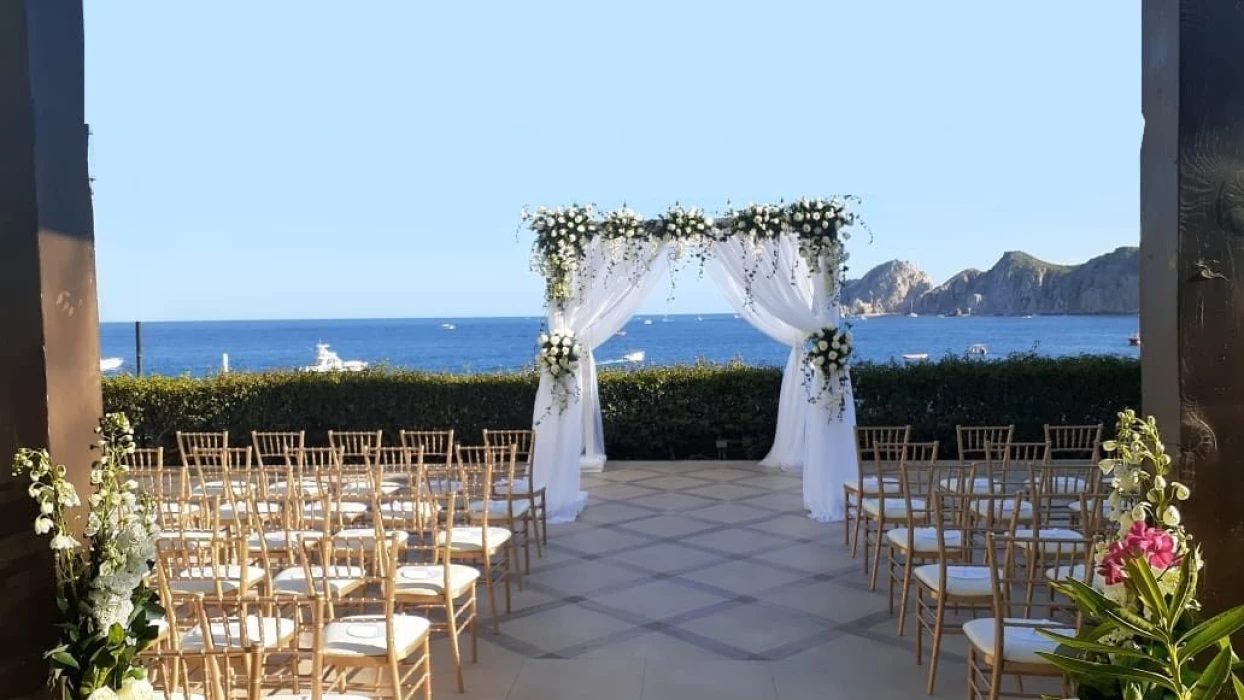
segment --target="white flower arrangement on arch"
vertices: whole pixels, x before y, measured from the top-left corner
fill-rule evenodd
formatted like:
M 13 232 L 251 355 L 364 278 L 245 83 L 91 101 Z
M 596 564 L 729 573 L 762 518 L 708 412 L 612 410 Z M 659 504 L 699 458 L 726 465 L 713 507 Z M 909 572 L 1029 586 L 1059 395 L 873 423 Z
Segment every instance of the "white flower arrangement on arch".
M 60 685 L 64 699 L 107 700 L 118 697 L 149 698 L 154 694 L 137 656 L 158 637 L 157 621 L 165 617 L 157 593 L 145 582 L 156 557 L 157 510 L 152 500 L 138 492 L 138 483 L 128 476 L 127 456 L 134 452 L 133 430 L 124 414 L 105 414 L 97 429 L 100 457 L 92 466 L 90 481 L 95 490 L 88 499 L 89 510 L 84 530 L 86 546 L 75 537 L 67 511 L 82 504 L 62 465 L 53 465 L 46 450 L 21 449 L 13 458 L 12 475 L 29 479 L 28 493 L 40 508 L 33 525 L 36 534 L 49 535 L 54 557 L 60 643 L 44 655 L 50 662 L 50 682 Z
M 811 333 L 807 338 L 805 382 L 811 392 L 811 400 L 816 401 L 828 394 L 837 399 L 839 411 L 844 408 L 849 378 L 848 371 L 854 350 L 853 335 L 845 328 L 828 326 Z
M 561 302 L 571 298 L 573 280 L 580 267 L 586 248 L 599 231 L 594 205 L 576 205 L 551 209 L 540 207 L 534 214 L 523 210 L 522 219 L 529 222 L 528 226 L 535 234 L 532 267 L 546 279 L 546 301 L 552 303 Z
M 849 211 L 845 200 L 820 198 L 812 199 L 803 198 L 788 205 L 785 211 L 785 218 L 790 229 L 798 238 L 801 257 L 805 260 L 813 273 L 823 273 L 831 276 L 832 288 L 840 283 L 847 259 L 845 243 L 851 236 L 846 229 L 855 223 L 855 215 Z
M 730 234 L 747 239 L 754 244 L 762 241 L 776 239 L 787 229 L 785 213 L 781 206 L 768 204 L 750 204 L 740 210 L 730 212 Z
M 560 412 L 566 412 L 571 398 L 578 395 L 578 385 L 576 379 L 580 364 L 581 347 L 571 330 L 555 330 L 546 334 L 542 333 L 539 337 L 539 353 L 537 357 L 537 363 L 540 370 L 549 375 L 553 383 L 553 398 Z

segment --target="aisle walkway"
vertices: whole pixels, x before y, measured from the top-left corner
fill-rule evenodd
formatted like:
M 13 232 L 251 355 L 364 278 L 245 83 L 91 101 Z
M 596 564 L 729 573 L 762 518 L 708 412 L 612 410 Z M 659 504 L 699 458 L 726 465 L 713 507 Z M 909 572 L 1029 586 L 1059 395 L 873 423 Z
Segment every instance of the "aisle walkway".
M 537 562 L 499 636 L 481 634 L 481 664 L 468 675 L 468 697 L 492 700 L 807 700 L 924 698 L 924 672 L 914 665 L 910 639 L 898 639 L 882 593 L 870 593 L 860 567 L 843 549 L 841 525 L 817 524 L 802 515 L 799 477 L 735 462 L 634 462 L 612 464 L 608 472 L 583 479 L 592 499 L 580 522 L 551 528 L 550 553 Z M 964 698 L 966 677 L 961 640 L 953 639 L 942 667 L 939 697 Z M 438 686 L 438 697 L 454 696 L 450 685 Z M 445 664 L 442 647 L 435 658 Z

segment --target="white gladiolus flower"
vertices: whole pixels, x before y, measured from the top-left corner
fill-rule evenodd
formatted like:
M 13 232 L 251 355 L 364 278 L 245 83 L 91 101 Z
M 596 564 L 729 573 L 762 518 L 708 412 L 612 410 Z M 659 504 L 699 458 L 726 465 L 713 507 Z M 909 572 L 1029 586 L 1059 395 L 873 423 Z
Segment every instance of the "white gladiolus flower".
M 59 551 L 76 549 L 80 545 L 75 539 L 68 535 L 60 534 L 53 537 L 50 545 L 51 549 Z
M 34 521 L 34 530 L 37 535 L 45 535 L 51 532 L 54 527 L 54 523 L 50 518 L 40 517 Z
M 1176 500 L 1185 501 L 1190 497 L 1190 489 L 1185 485 L 1176 481 L 1173 485 L 1175 493 Z
M 1162 515 L 1162 523 L 1169 527 L 1177 527 L 1181 522 L 1181 514 L 1175 506 L 1168 506 Z

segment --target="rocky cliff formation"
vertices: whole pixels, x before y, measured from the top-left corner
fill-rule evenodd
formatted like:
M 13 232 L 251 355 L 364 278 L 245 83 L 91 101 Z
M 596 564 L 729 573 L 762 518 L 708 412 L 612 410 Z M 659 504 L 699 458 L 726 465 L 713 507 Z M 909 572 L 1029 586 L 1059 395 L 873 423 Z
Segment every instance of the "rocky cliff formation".
M 1053 314 L 1135 313 L 1139 311 L 1139 248 L 1123 247 L 1079 265 L 1061 265 L 1045 262 L 1023 252 L 1008 252 L 988 271 L 970 269 L 959 273 L 943 284 L 933 287 L 927 274 L 908 262 L 892 261 L 876 267 L 858 280 L 849 280 L 844 287 L 843 305 L 852 314 L 889 313 L 1008 315 Z

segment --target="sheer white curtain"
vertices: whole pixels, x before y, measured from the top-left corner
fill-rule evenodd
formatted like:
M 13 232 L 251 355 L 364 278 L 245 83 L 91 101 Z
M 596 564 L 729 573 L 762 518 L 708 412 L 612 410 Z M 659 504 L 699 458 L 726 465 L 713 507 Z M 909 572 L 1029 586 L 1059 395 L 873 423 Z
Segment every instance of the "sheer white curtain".
M 582 348 L 579 372 L 574 377 L 579 391 L 573 392 L 564 411 L 554 401 L 552 380 L 546 373 L 541 376 L 533 417 L 535 434 L 534 477 L 536 484 L 547 488 L 548 517 L 552 523 L 574 521 L 586 505 L 587 496 L 580 488 L 581 461 L 603 463 L 605 459 L 596 367 L 593 351 L 621 329 L 668 271 L 668 261 L 664 245 L 631 246 L 632 255 L 622 256 L 623 245 L 598 237 L 587 247 L 578 280 L 572 284 L 573 299 L 550 305 L 548 320 L 550 330 L 566 329 L 574 332 Z
M 812 518 L 824 522 L 843 518 L 842 485 L 856 473 L 853 429 L 856 417 L 849 379 L 844 409 L 838 410 L 838 398 L 809 392 L 804 379 L 803 340 L 809 333 L 828 325 L 838 326 L 840 318 L 837 290 L 830 290 L 824 275 L 812 273 L 798 252 L 798 241 L 787 234 L 757 246 L 735 238 L 714 244 L 712 273 L 724 295 L 739 314 L 772 339 L 791 346 L 781 389 L 777 429 L 773 449 L 761 464 L 789 469 L 803 469 L 804 503 Z M 751 302 L 746 301 L 748 284 L 751 291 Z M 818 369 L 814 382 L 822 381 Z

